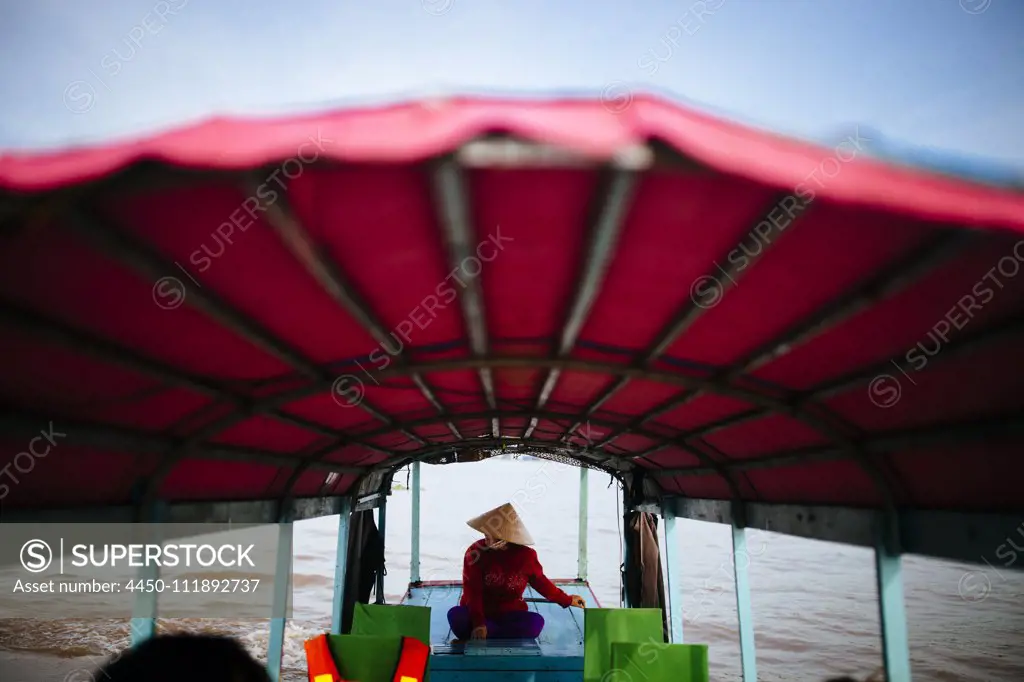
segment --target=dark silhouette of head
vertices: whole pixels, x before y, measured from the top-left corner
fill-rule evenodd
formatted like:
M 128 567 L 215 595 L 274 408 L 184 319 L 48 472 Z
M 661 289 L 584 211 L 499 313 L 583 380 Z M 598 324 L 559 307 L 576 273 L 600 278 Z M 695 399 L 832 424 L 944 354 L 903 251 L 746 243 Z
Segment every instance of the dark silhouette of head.
M 180 634 L 154 637 L 123 653 L 94 675 L 94 681 L 99 682 L 271 682 L 266 670 L 235 640 L 225 637 Z

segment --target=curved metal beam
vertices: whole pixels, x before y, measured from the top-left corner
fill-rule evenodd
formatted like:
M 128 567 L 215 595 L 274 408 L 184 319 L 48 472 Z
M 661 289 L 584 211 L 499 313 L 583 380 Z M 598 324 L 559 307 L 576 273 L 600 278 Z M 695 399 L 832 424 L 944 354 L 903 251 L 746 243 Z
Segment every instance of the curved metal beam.
M 176 269 L 161 254 L 122 229 L 90 206 L 74 208 L 68 211 L 63 225 L 100 251 L 145 277 L 157 281 Z M 191 289 L 186 297 L 189 304 L 220 324 L 315 382 L 332 379 L 324 370 L 298 350 L 280 339 L 257 322 L 244 315 L 211 291 L 204 289 Z M 140 508 L 144 508 L 157 494 L 159 487 L 178 461 L 185 457 L 197 440 L 193 437 L 187 439 L 181 449 L 168 454 L 151 479 L 140 503 Z M 393 420 L 363 400 L 359 405 L 361 409 L 385 424 L 392 424 Z M 407 432 L 415 441 L 420 439 L 415 433 Z
M 946 232 L 859 285 L 842 297 L 821 308 L 746 355 L 733 367 L 720 370 L 713 375 L 715 379 L 731 383 L 788 353 L 795 347 L 817 337 L 826 330 L 847 320 L 871 306 L 908 288 L 962 251 L 964 245 L 975 239 L 974 233 Z M 889 504 L 894 504 L 894 495 L 888 478 L 866 453 L 858 453 L 855 459 L 878 487 Z M 708 391 L 698 389 L 684 392 L 663 405 L 665 411 L 677 409 Z M 799 406 L 806 410 L 815 409 L 825 417 L 850 428 L 840 417 L 821 405 L 811 405 L 809 400 Z M 651 418 L 646 416 L 630 425 L 635 428 Z M 602 445 L 610 443 L 622 433 L 607 438 Z M 665 351 L 667 345 L 655 346 Z M 696 435 L 687 440 L 699 439 Z
M 312 239 L 293 209 L 285 193 L 280 193 L 276 200 L 265 207 L 263 218 L 278 237 L 282 243 L 309 275 L 338 306 L 347 313 L 376 341 L 385 348 L 392 340 L 384 326 L 345 274 L 324 249 Z M 427 382 L 420 376 L 414 374 L 413 379 L 425 399 L 443 415 L 445 409 L 436 398 Z M 240 188 L 249 196 L 257 196 L 263 179 L 256 173 L 248 173 Z M 403 362 L 408 358 L 399 354 L 398 361 Z M 461 437 L 450 424 L 454 436 Z
M 503 416 L 541 420 L 572 422 L 580 417 L 575 413 L 562 413 L 542 410 L 512 411 L 492 411 L 436 415 L 402 422 L 405 426 L 411 428 L 436 424 L 453 420 L 489 420 Z M 640 457 L 666 447 L 675 446 L 694 456 L 702 463 L 723 477 L 738 497 L 739 490 L 735 483 L 720 465 L 705 453 L 682 441 L 680 435 L 669 436 L 640 429 L 638 434 L 655 441 L 657 445 L 638 455 L 621 455 L 602 453 L 607 460 L 630 464 Z M 438 444 L 438 451 L 442 452 L 451 448 L 480 447 L 482 442 L 519 446 L 526 444 L 534 448 L 548 448 L 554 450 L 562 450 L 573 447 L 558 440 L 549 441 L 536 439 L 502 438 L 488 440 L 459 438 L 455 443 Z M 294 472 L 288 483 L 288 489 L 295 483 L 308 466 L 337 450 L 339 444 L 329 444 L 304 461 L 303 465 Z M 389 458 L 375 467 L 400 465 L 410 459 L 411 453 L 419 451 L 399 451 L 392 453 Z M 393 433 L 398 429 L 386 427 L 359 433 L 360 438 L 369 439 Z M 620 422 L 598 416 L 587 420 L 599 425 L 613 427 L 622 426 Z
M 155 491 L 181 458 L 191 453 L 199 455 L 212 451 L 224 453 L 225 449 L 216 450 L 218 444 L 204 443 L 222 431 L 225 425 L 229 426 L 240 421 L 236 415 L 251 416 L 252 400 L 233 393 L 224 387 L 203 377 L 195 376 L 152 358 L 147 357 L 81 329 L 47 318 L 8 302 L 0 301 L 0 320 L 7 324 L 21 329 L 28 333 L 93 357 L 97 359 L 149 377 L 162 383 L 187 389 L 224 403 L 232 404 L 236 411 L 227 417 L 215 421 L 183 440 L 168 441 L 171 445 L 162 453 L 163 459 L 151 477 L 150 490 Z M 347 445 L 358 445 L 391 456 L 394 452 L 362 441 L 358 436 L 345 436 L 335 429 L 298 417 L 270 409 L 266 414 L 279 422 L 335 439 L 326 452 L 331 452 Z M 316 463 L 303 459 L 292 478 L 297 481 L 300 474 Z
M 696 388 L 768 408 L 800 419 L 800 411 L 796 406 L 768 395 L 720 381 L 656 369 L 640 368 L 630 365 L 605 361 L 546 357 L 506 355 L 506 356 L 455 358 L 414 363 L 403 367 L 392 365 L 376 371 L 376 376 L 382 380 L 407 377 L 413 373 L 436 373 L 483 369 L 518 369 L 522 370 L 555 369 L 565 372 L 595 373 L 668 384 L 684 388 Z M 320 383 L 278 395 L 294 400 L 314 395 L 329 388 L 329 383 Z
M 654 441 L 656 445 L 637 455 L 618 455 L 595 450 L 610 459 L 625 462 L 632 462 L 655 451 L 672 446 L 680 448 L 697 458 L 700 462 L 720 474 L 738 496 L 739 492 L 735 482 L 716 461 L 704 452 L 684 441 L 681 434 L 669 436 L 640 429 L 637 434 Z M 438 415 L 402 422 L 409 427 L 425 426 L 438 423 L 450 418 L 456 420 L 488 420 L 501 416 L 507 417 L 526 418 L 537 421 L 541 420 L 573 422 L 580 419 L 579 413 L 562 413 L 545 410 L 527 410 L 514 412 L 504 411 L 500 412 L 494 411 L 455 414 L 444 417 Z M 547 444 L 553 447 L 574 447 L 565 444 L 562 440 L 516 439 L 502 439 L 502 442 L 514 444 L 529 442 L 537 444 Z M 591 416 L 588 421 L 598 425 L 612 427 L 621 426 L 621 422 L 598 416 Z M 382 428 L 377 430 L 359 433 L 360 437 L 365 439 L 393 433 L 395 429 Z M 401 451 L 393 454 L 389 461 L 407 459 L 409 451 Z M 464 444 L 474 444 L 474 439 L 459 440 Z
M 705 379 L 656 370 L 596 361 L 572 359 L 556 359 L 529 357 L 499 357 L 495 358 L 469 358 L 438 361 L 416 365 L 420 372 L 441 372 L 462 369 L 474 369 L 484 366 L 492 368 L 524 369 L 553 368 L 565 371 L 596 373 L 671 384 L 735 398 L 761 406 L 770 411 L 788 416 L 802 422 L 848 452 L 852 458 L 858 461 L 879 488 L 882 495 L 890 502 L 892 497 L 890 486 L 865 453 L 860 452 L 850 437 L 828 421 L 808 410 L 775 398 L 746 389 L 730 385 L 718 379 Z M 383 380 L 409 372 L 411 367 L 384 369 L 380 375 Z
M 975 233 L 949 232 L 940 235 L 919 249 L 861 283 L 841 297 L 822 307 L 783 331 L 767 342 L 749 352 L 731 368 L 723 368 L 716 373 L 716 378 L 728 382 L 735 382 L 823 333 L 853 317 L 871 306 L 908 288 L 962 251 L 964 247 L 976 238 Z M 676 409 L 701 396 L 704 391 L 696 390 L 677 395 L 664 404 L 662 413 Z M 637 426 L 656 418 L 656 415 L 645 415 L 630 426 Z M 614 434 L 601 443 L 606 446 L 622 434 Z
M 78 207 L 69 211 L 63 225 L 100 251 L 145 277 L 156 281 L 177 270 L 163 256 L 95 211 Z M 189 304 L 229 330 L 313 381 L 332 379 L 313 361 L 255 321 L 243 314 L 213 292 L 206 289 L 190 289 L 186 298 Z M 390 424 L 392 420 L 364 400 L 359 403 L 359 407 L 381 422 Z M 410 434 L 411 439 L 419 439 L 415 434 Z
M 379 464 L 364 473 L 353 486 L 357 490 L 363 479 L 383 471 L 389 475 L 412 461 L 420 461 L 450 451 L 469 449 L 491 448 L 495 449 L 512 444 L 519 445 L 524 454 L 535 452 L 546 452 L 573 460 L 579 464 L 594 468 L 605 472 L 622 482 L 623 476 L 628 470 L 615 469 L 600 462 L 592 461 L 575 454 L 576 448 L 544 441 L 538 441 L 510 438 L 489 438 L 464 439 L 460 442 L 443 445 L 433 445 L 407 453 L 399 459 Z
M 531 409 L 527 410 L 492 410 L 452 414 L 445 417 L 438 415 L 432 415 L 402 422 L 411 428 L 430 425 L 442 422 L 446 418 L 462 421 L 490 420 L 492 417 L 501 416 L 513 418 L 533 418 L 555 422 L 564 421 L 570 422 L 580 417 L 578 413 Z M 679 434 L 668 436 L 662 433 L 641 429 L 636 433 L 658 443 L 675 444 L 675 439 L 686 434 Z M 396 432 L 395 428 L 383 427 L 374 430 L 359 432 L 359 438 L 370 439 Z M 610 427 L 621 426 L 621 422 L 607 417 L 596 416 L 589 419 L 593 424 Z M 553 439 L 551 443 L 566 447 L 564 441 Z M 405 451 L 392 452 L 392 455 L 403 455 Z M 510 442 L 520 442 L 524 439 L 512 438 Z M 533 439 L 539 442 L 547 442 L 540 439 Z M 472 442 L 471 438 L 466 442 Z
M 231 404 L 242 413 L 247 413 L 253 403 L 252 399 L 232 392 L 224 386 L 199 376 L 193 375 L 95 335 L 90 331 L 68 325 L 62 322 L 41 316 L 32 311 L 0 299 L 0 322 L 74 351 L 151 378 L 166 385 L 179 387 L 201 394 L 214 400 Z M 273 410 L 269 410 L 264 414 L 282 423 L 325 436 L 338 438 L 344 435 L 336 429 L 303 418 Z M 372 444 L 360 443 L 359 437 L 345 437 L 350 442 L 373 448 Z
M 921 428 L 883 432 L 855 442 L 863 451 L 875 454 L 883 454 L 896 450 L 934 445 L 943 445 L 993 439 L 1024 436 L 1024 415 L 957 423 L 949 423 Z M 726 463 L 726 468 L 732 471 L 742 471 L 786 467 L 810 462 L 829 461 L 845 458 L 847 454 L 840 448 L 832 446 L 816 446 L 783 451 L 755 458 L 736 460 Z M 707 475 L 716 472 L 706 467 L 655 470 L 651 475 L 661 478 L 670 477 Z
M 183 440 L 165 437 L 151 432 L 106 424 L 13 410 L 4 410 L 0 416 L 0 433 L 6 438 L 27 442 L 31 437 L 38 436 L 41 425 L 52 424 L 58 429 L 66 431 L 70 442 L 76 445 L 131 454 L 146 454 L 165 455 L 181 447 Z M 217 460 L 246 462 L 293 468 L 304 462 L 306 458 L 253 448 L 222 444 L 198 444 L 189 451 L 198 458 Z M 345 474 L 362 473 L 366 468 L 328 462 L 317 462 L 312 465 L 319 470 Z
M 799 407 L 810 407 L 864 385 L 873 378 L 891 373 L 894 369 L 913 372 L 905 351 L 898 355 L 859 369 L 794 395 L 793 403 Z M 929 364 L 933 362 L 942 362 L 975 350 L 979 347 L 1024 333 L 1024 316 L 1003 321 L 964 338 L 953 340 L 942 348 L 942 352 L 929 360 Z M 769 409 L 757 408 L 732 415 L 696 429 L 689 437 L 702 437 L 716 431 L 763 418 L 772 413 Z
M 563 372 L 567 371 L 604 374 L 669 384 L 687 388 L 695 388 L 749 402 L 763 407 L 768 411 L 788 416 L 803 422 L 823 435 L 830 441 L 847 450 L 855 459 L 862 460 L 865 456 L 858 451 L 848 436 L 823 419 L 790 403 L 746 389 L 729 385 L 719 381 L 656 370 L 605 362 L 571 359 L 557 359 L 538 357 L 508 357 L 452 359 L 387 367 L 377 372 L 381 380 L 438 372 L 489 369 L 557 369 Z M 278 394 L 257 403 L 247 416 L 231 415 L 204 430 L 204 440 L 211 438 L 223 428 L 270 409 L 277 409 L 291 402 L 331 390 L 328 382 L 316 382 L 308 386 Z M 704 461 L 707 455 L 693 453 Z
M 576 342 L 597 296 L 615 250 L 615 246 L 638 182 L 639 173 L 623 169 L 617 170 L 607 169 L 601 178 L 591 200 L 593 217 L 591 219 L 584 261 L 555 351 L 557 357 L 563 358 L 568 356 Z M 535 400 L 535 409 L 542 410 L 560 378 L 557 370 L 549 370 Z M 523 433 L 523 438 L 529 438 L 539 422 L 532 418 Z M 570 427 L 569 432 L 575 431 L 579 424 Z
M 440 373 L 464 370 L 495 369 L 557 369 L 564 372 L 596 373 L 668 384 L 690 389 L 694 388 L 744 401 L 764 408 L 768 411 L 788 416 L 801 421 L 837 442 L 848 441 L 834 427 L 808 411 L 792 403 L 747 389 L 730 385 L 720 381 L 657 370 L 599 361 L 571 359 L 558 359 L 530 356 L 505 356 L 480 358 L 459 358 L 388 367 L 378 370 L 377 375 L 381 380 L 408 377 L 414 374 Z M 283 392 L 255 402 L 247 415 L 232 415 L 223 421 L 225 428 L 245 418 L 283 407 L 289 403 L 307 398 L 331 390 L 331 382 L 317 381 L 309 385 Z
M 465 282 L 454 274 L 461 270 L 465 276 L 464 266 L 473 256 L 471 241 L 474 237 L 471 213 L 463 170 L 455 156 L 449 155 L 436 161 L 430 171 L 432 189 L 451 271 L 448 276 L 454 275 L 462 287 L 456 291 L 461 307 L 464 324 L 473 354 L 478 357 L 486 356 L 490 352 L 482 288 L 478 275 L 469 275 Z M 477 372 L 486 402 L 491 409 L 497 409 L 493 378 L 488 368 L 480 368 Z M 497 438 L 501 435 L 500 422 L 495 418 L 492 422 L 492 435 Z
M 426 373 L 472 370 L 481 368 L 534 370 L 541 369 L 556 369 L 563 373 L 568 372 L 593 373 L 673 385 L 682 388 L 694 388 L 744 401 L 797 419 L 806 418 L 798 407 L 768 395 L 719 381 L 656 369 L 640 368 L 630 365 L 603 361 L 566 358 L 561 359 L 530 356 L 497 356 L 481 358 L 458 358 L 416 363 L 406 367 L 389 367 L 379 371 L 377 376 L 383 380 L 407 376 L 414 371 Z M 324 390 L 322 384 L 314 393 Z
M 455 359 L 390 367 L 379 371 L 382 380 L 428 373 L 486 368 L 531 369 L 556 369 L 560 371 L 599 373 L 671 384 L 686 388 L 696 388 L 732 397 L 762 406 L 768 411 L 787 415 L 802 421 L 823 434 L 830 440 L 846 448 L 853 447 L 848 438 L 829 424 L 791 404 L 741 388 L 721 384 L 712 380 L 661 371 L 593 361 L 528 357 Z M 225 416 L 205 426 L 182 441 L 177 451 L 165 459 L 151 480 L 150 490 L 154 490 L 182 456 L 198 445 L 215 437 L 224 430 L 251 417 L 280 408 L 290 402 L 331 390 L 331 383 L 323 381 L 257 401 L 240 411 Z M 365 447 L 385 452 L 390 456 L 396 453 L 368 444 L 359 444 Z M 706 462 L 704 453 L 691 452 Z
M 388 349 L 392 340 L 384 325 L 372 311 L 369 305 L 322 247 L 314 242 L 291 206 L 286 195 L 282 194 L 277 200 L 266 207 L 264 218 L 286 248 L 321 288 L 339 307 L 347 313 L 383 348 Z M 462 437 L 457 428 L 447 415 L 447 409 L 437 398 L 427 381 L 420 374 L 412 374 L 412 380 L 423 396 L 445 420 L 449 429 L 457 439 Z M 294 470 L 286 484 L 282 499 L 289 500 L 294 486 L 308 468 L 332 452 L 341 444 L 340 440 L 323 448 Z M 242 189 L 251 196 L 256 195 L 262 181 L 258 174 L 250 172 L 242 183 Z M 407 362 L 405 353 L 399 353 L 395 361 L 403 364 Z M 416 435 L 404 426 L 397 429 L 405 433 Z
M 630 470 L 609 467 L 599 462 L 580 456 L 578 448 L 549 441 L 539 441 L 531 439 L 505 438 L 491 438 L 466 439 L 459 442 L 442 445 L 432 444 L 426 447 L 403 453 L 399 458 L 374 465 L 368 474 L 375 470 L 395 470 L 412 461 L 425 459 L 452 451 L 472 449 L 498 449 L 504 446 L 515 446 L 523 454 L 528 454 L 533 450 L 562 456 L 592 467 L 603 470 L 613 475 L 620 475 Z
M 725 269 L 720 268 L 716 259 L 715 268 L 693 282 L 716 282 L 719 286 L 711 287 L 718 295 L 715 305 L 737 284 L 737 280 L 768 252 L 779 241 L 763 243 L 765 238 L 758 229 L 763 225 L 776 226 L 773 215 L 788 202 L 792 203 L 786 210 L 791 219 L 787 227 L 805 214 L 807 206 L 795 215 L 789 210 L 802 203 L 789 193 L 777 193 L 772 202 L 736 245 L 724 255 L 729 267 Z M 700 305 L 696 299 L 695 292 L 691 291 L 691 295 L 679 308 L 638 361 L 640 366 L 651 367 L 711 306 Z M 603 393 L 587 410 L 587 414 L 591 413 L 629 383 L 629 378 L 624 378 Z M 743 247 L 752 234 L 761 247 L 757 254 L 749 255 L 744 251 L 745 262 L 738 264 L 731 256 Z M 695 392 L 678 395 L 658 407 L 664 413 L 684 404 Z M 601 445 L 608 445 L 631 428 L 605 438 Z M 656 417 L 646 415 L 630 423 L 636 427 Z

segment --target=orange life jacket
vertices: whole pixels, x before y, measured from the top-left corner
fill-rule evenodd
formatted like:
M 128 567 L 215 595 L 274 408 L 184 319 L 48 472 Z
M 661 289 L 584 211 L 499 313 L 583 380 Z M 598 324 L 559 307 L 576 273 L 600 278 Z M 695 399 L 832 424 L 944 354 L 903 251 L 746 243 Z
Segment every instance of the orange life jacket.
M 339 673 L 328 644 L 327 635 L 323 634 L 306 641 L 304 645 L 306 651 L 309 682 L 346 682 Z M 429 647 L 418 639 L 407 637 L 402 637 L 401 651 L 392 682 L 422 682 L 425 674 L 428 660 Z

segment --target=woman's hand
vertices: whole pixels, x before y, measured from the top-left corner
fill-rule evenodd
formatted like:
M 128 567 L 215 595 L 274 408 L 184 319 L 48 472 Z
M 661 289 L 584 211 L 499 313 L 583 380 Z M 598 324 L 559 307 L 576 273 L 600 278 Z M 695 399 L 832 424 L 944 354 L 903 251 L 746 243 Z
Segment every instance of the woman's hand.
M 480 626 L 473 629 L 471 633 L 471 639 L 486 639 L 488 631 L 486 626 Z
M 581 597 L 577 595 L 572 595 L 572 600 L 570 606 L 571 606 L 583 609 L 586 608 L 586 604 L 585 600 Z

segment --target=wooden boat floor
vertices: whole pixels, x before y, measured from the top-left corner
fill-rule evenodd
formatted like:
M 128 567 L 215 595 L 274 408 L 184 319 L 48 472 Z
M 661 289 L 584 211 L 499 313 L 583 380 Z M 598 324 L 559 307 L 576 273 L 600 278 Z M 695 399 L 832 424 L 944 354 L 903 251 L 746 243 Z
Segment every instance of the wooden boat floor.
M 410 587 L 402 602 L 407 605 L 431 607 L 431 648 L 434 656 L 461 655 L 475 658 L 489 656 L 522 658 L 524 663 L 539 656 L 547 658 L 583 658 L 584 631 L 583 611 L 575 608 L 564 609 L 559 605 L 542 601 L 527 602 L 530 609 L 541 614 L 546 624 L 537 640 L 492 640 L 462 644 L 452 644 L 453 636 L 447 618 L 448 611 L 459 603 L 463 586 L 458 582 L 426 583 Z M 589 606 L 598 606 L 596 599 L 587 582 L 560 579 L 552 581 L 567 593 L 583 597 Z M 541 599 L 541 596 L 531 587 L 523 594 L 526 599 Z

